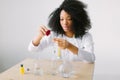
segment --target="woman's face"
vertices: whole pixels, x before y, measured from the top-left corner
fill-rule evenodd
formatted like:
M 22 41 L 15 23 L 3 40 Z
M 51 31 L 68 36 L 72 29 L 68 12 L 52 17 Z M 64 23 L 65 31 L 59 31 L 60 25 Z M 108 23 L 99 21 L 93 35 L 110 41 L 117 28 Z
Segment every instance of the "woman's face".
M 62 27 L 65 32 L 72 32 L 71 25 L 72 27 L 72 21 L 71 17 L 68 13 L 63 10 L 62 10 L 60 14 L 60 23 Z

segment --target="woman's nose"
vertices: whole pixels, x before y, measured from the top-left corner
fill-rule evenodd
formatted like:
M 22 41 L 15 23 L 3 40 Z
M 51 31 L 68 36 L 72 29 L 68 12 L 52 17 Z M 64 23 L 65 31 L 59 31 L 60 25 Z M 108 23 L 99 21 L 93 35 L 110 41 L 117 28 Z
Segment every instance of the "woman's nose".
M 63 22 L 65 26 L 67 24 L 67 20 L 65 20 Z

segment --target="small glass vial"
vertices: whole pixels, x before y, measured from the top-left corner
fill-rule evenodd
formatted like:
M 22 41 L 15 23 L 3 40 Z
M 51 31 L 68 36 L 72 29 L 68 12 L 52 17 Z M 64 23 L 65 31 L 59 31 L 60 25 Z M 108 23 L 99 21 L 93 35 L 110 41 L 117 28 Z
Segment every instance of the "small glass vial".
M 20 67 L 20 74 L 22 74 L 22 76 L 25 72 L 25 70 L 23 64 L 21 64 Z
M 57 54 L 57 58 L 60 59 L 61 59 L 61 50 L 58 46 Z

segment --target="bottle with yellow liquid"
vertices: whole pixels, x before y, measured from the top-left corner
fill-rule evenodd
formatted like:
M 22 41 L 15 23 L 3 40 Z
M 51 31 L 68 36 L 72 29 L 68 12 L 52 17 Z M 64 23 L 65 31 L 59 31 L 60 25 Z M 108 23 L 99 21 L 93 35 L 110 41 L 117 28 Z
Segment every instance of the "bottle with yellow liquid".
M 22 76 L 25 72 L 25 70 L 23 64 L 21 64 L 20 67 L 20 74 L 22 74 Z

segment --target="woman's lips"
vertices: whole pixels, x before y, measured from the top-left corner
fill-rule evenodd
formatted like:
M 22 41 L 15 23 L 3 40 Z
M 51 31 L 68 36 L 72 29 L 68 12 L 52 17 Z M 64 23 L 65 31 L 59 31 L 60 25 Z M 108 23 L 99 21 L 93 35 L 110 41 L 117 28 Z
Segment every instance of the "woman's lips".
M 64 31 L 65 30 L 66 30 L 70 29 L 66 26 L 63 26 Z

